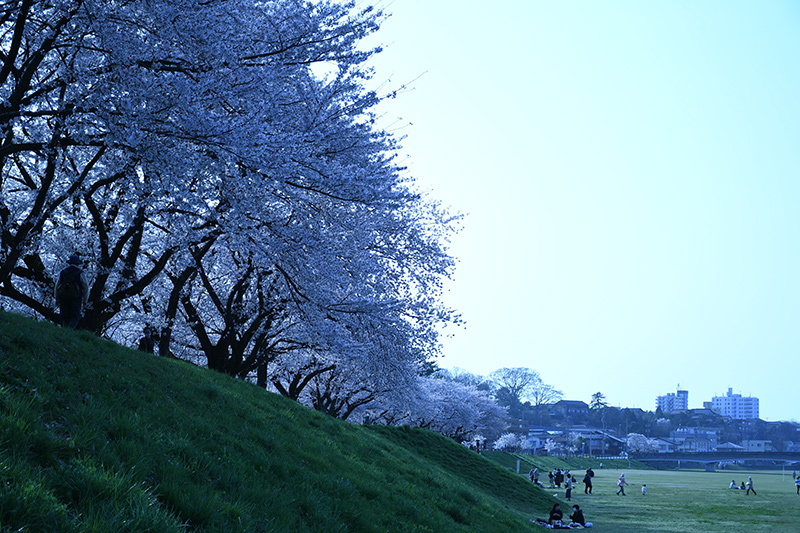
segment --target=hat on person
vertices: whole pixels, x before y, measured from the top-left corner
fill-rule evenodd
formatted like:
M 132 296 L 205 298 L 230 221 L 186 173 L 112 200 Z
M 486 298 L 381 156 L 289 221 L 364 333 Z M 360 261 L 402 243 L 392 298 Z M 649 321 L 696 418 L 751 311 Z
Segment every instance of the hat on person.
M 80 258 L 77 254 L 73 254 L 68 258 L 67 263 L 71 265 L 81 265 L 82 263 L 81 259 Z

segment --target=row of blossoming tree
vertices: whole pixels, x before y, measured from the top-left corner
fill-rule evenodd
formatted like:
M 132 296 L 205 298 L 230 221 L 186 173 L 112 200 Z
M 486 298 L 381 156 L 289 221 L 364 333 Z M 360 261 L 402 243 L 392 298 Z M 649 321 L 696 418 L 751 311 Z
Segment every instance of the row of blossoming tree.
M 189 359 L 226 374 L 247 379 L 343 419 L 371 407 L 385 421 L 400 420 L 445 427 L 430 414 L 449 394 L 420 370 L 438 351 L 437 331 L 442 324 L 458 322 L 458 316 L 440 303 L 441 285 L 454 265 L 444 246 L 457 220 L 415 190 L 413 181 L 395 160 L 399 140 L 376 124 L 376 105 L 389 95 L 370 89 L 369 59 L 381 50 L 363 48 L 363 39 L 377 30 L 385 14 L 350 2 L 287 0 L 276 2 L 248 0 L 20 0 L 0 5 L 1 60 L 0 83 L 0 302 L 5 309 L 55 320 L 54 278 L 65 258 L 76 251 L 84 258 L 91 290 L 80 328 L 131 346 L 147 322 L 159 329 L 159 354 Z M 476 417 L 455 424 L 454 436 L 479 428 Z M 485 400 L 477 390 L 458 390 L 476 406 Z

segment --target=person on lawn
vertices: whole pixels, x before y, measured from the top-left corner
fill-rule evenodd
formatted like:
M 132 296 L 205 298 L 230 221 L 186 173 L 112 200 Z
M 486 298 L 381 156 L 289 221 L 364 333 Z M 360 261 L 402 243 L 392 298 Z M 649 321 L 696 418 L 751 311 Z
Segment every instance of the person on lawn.
M 563 514 L 558 503 L 555 503 L 553 507 L 550 512 L 549 517 L 548 524 L 555 526 L 562 526 Z
M 619 495 L 626 495 L 624 490 L 624 486 L 628 484 L 625 479 L 625 475 L 626 474 L 622 473 L 619 478 L 617 485 L 619 486 L 619 489 L 616 494 Z
M 753 487 L 753 481 L 751 476 L 749 476 L 748 479 L 746 487 L 746 495 L 748 495 L 752 491 L 754 495 L 758 495 L 757 494 Z

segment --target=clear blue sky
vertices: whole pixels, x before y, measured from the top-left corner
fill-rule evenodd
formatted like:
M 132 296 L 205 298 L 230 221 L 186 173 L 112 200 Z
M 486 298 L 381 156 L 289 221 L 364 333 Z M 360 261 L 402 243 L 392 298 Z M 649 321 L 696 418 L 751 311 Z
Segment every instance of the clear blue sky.
M 800 419 L 795 398 L 800 385 L 800 5 L 792 1 L 512 1 L 396 0 L 378 3 L 392 14 L 375 39 L 388 47 L 374 62 L 377 82 L 410 83 L 413 88 L 383 106 L 384 118 L 406 136 L 403 153 L 410 172 L 432 196 L 468 216 L 450 251 L 460 262 L 444 298 L 464 316 L 468 326 L 444 340 L 443 368 L 459 367 L 482 376 L 502 367 L 531 367 L 570 399 L 589 401 L 592 393 L 602 391 L 612 405 L 653 409 L 656 395 L 687 388 L 691 408 L 728 390 L 760 398 L 761 418 L 776 420 Z

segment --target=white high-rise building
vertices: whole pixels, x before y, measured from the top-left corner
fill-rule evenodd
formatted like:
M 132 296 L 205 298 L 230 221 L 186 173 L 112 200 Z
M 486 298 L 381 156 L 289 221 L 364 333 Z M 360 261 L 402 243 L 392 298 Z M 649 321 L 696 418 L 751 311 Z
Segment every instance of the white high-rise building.
M 662 412 L 669 413 L 688 409 L 688 391 L 679 389 L 676 393 L 668 393 L 662 396 L 657 396 L 656 401 L 656 408 L 661 408 Z
M 744 397 L 740 394 L 734 394 L 729 387 L 726 396 L 716 396 L 712 398 L 711 405 L 712 410 L 722 416 L 726 416 L 735 419 L 755 419 L 759 418 L 759 400 L 755 397 Z

